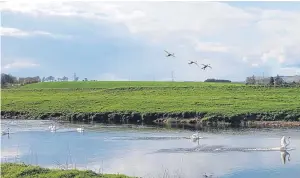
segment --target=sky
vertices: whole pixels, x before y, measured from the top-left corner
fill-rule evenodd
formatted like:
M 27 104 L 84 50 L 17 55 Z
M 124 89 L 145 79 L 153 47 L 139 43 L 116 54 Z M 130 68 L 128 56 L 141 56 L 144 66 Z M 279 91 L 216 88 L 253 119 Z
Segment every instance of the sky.
M 208 78 L 227 79 L 234 81 L 244 81 L 247 76 L 300 75 L 300 2 L 214 2 L 210 1 L 204 2 L 133 1 L 129 2 L 97 1 L 51 1 L 47 0 L 31 1 L 10 0 L 5 2 L 1 2 L 1 72 L 8 73 L 19 77 L 36 76 L 46 77 L 51 75 L 55 77 L 68 76 L 72 81 L 74 73 L 81 79 L 87 78 L 91 80 L 152 80 L 159 81 L 172 80 L 172 70 L 175 81 L 202 81 Z M 195 65 L 188 65 L 189 60 L 197 61 L 199 65 L 204 64 L 210 64 L 212 69 L 203 70 Z M 176 57 L 166 57 L 164 50 L 174 53 Z

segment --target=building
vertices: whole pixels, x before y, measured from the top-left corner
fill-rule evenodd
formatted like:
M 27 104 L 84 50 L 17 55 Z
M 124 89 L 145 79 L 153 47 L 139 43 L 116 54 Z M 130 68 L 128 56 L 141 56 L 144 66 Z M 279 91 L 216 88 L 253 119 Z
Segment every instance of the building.
M 271 77 L 254 76 L 253 76 L 248 78 L 252 78 L 254 77 L 255 83 L 255 84 L 262 85 L 266 85 L 270 83 L 270 79 Z M 300 75 L 297 75 L 293 76 L 278 76 L 283 79 L 284 83 L 294 83 L 292 82 L 300 83 Z M 274 80 L 276 77 L 277 76 L 273 76 Z
M 294 76 L 279 76 L 285 81 L 283 82 L 290 83 L 294 83 L 292 82 L 300 83 L 300 75 L 296 75 Z

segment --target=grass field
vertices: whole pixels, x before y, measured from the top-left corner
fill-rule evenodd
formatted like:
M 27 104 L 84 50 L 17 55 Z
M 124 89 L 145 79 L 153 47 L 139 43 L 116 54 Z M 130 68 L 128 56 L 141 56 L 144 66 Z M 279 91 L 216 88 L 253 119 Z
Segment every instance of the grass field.
M 43 168 L 36 166 L 27 165 L 23 164 L 9 163 L 1 163 L 1 177 L 4 178 L 31 178 L 35 177 L 42 178 L 56 178 L 60 177 L 71 178 L 71 177 L 78 178 L 128 178 L 130 177 L 124 175 L 106 174 L 97 174 L 94 172 L 90 171 L 70 170 L 51 169 Z
M 134 111 L 143 113 L 148 112 L 179 112 L 192 111 L 214 113 L 228 115 L 251 112 L 252 113 L 280 111 L 289 111 L 300 112 L 300 88 L 283 88 L 248 86 L 241 84 L 219 83 L 185 82 L 46 82 L 44 83 L 30 84 L 17 89 L 2 90 L 1 94 L 2 110 L 7 111 L 48 112 L 110 112 L 119 111 L 123 112 L 130 111 Z
M 102 82 L 96 81 L 91 81 L 85 82 L 79 81 L 81 82 L 44 82 L 27 85 L 24 86 L 19 89 L 64 89 L 85 88 L 111 88 L 132 87 L 192 87 L 213 86 L 229 86 L 227 85 L 234 86 L 244 86 L 243 84 L 221 83 L 215 83 L 193 82 L 163 82 L 141 81 L 100 81 Z

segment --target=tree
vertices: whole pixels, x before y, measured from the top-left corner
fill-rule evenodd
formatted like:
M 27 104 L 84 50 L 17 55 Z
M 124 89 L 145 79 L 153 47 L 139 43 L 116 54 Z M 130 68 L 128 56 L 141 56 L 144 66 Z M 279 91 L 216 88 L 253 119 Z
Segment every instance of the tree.
M 246 80 L 246 84 L 249 85 L 254 85 L 256 82 L 254 74 L 252 77 L 247 77 Z
M 52 82 L 56 79 L 52 76 L 48 76 L 50 77 L 47 77 L 47 80 Z
M 68 77 L 65 76 L 61 79 L 64 81 L 68 81 Z
M 1 85 L 12 84 L 17 83 L 18 79 L 17 81 L 17 78 L 9 74 L 2 73 L 1 76 Z
M 45 82 L 46 80 L 46 78 L 44 76 L 42 79 L 42 82 Z
M 278 75 L 277 75 L 274 80 L 274 85 L 280 86 L 281 85 L 284 83 L 283 79 Z
M 274 78 L 272 77 L 270 77 L 269 85 L 270 83 L 270 85 L 274 85 Z

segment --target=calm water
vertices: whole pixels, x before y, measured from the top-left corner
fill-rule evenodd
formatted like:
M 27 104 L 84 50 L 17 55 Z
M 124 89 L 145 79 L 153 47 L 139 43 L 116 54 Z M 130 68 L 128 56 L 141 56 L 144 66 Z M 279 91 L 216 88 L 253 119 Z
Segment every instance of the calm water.
M 19 121 L 1 120 L 1 129 L 3 130 L 9 127 L 11 131 L 9 138 L 7 135 L 1 136 L 1 162 L 11 162 L 20 161 L 31 164 L 37 164 L 46 167 L 57 167 L 68 164 L 73 167 L 93 170 L 97 172 L 112 173 L 122 173 L 133 176 L 150 177 L 180 177 L 197 178 L 202 177 L 205 173 L 214 177 L 229 178 L 241 177 L 246 178 L 260 177 L 267 178 L 273 178 L 277 177 L 288 178 L 298 178 L 300 174 L 300 129 L 265 129 L 259 130 L 255 129 L 239 130 L 222 130 L 211 132 L 206 132 L 200 131 L 200 136 L 205 137 L 197 142 L 194 142 L 187 138 L 196 132 L 195 131 L 183 130 L 171 130 L 160 128 L 149 128 L 145 127 L 123 128 L 119 126 L 103 127 L 105 126 L 97 124 L 91 125 L 85 125 L 85 133 L 76 132 L 76 129 L 79 125 L 67 123 L 62 124 L 58 124 L 59 128 L 56 132 L 51 132 L 47 129 L 52 121 Z M 283 135 L 291 137 L 290 151 L 286 153 L 270 149 L 280 146 L 280 140 Z

